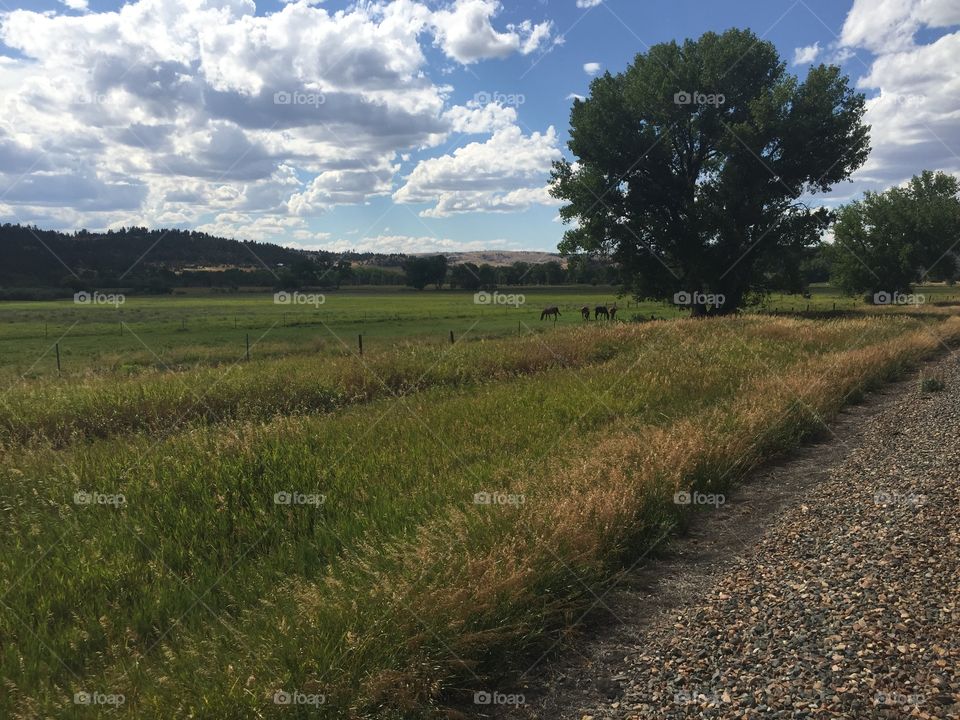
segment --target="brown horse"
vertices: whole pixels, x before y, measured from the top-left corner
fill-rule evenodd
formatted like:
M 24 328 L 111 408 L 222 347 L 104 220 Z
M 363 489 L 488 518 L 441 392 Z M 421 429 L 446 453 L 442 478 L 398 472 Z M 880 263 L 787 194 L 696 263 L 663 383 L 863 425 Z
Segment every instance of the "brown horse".
M 596 306 L 595 311 L 595 319 L 599 319 L 601 316 L 609 320 L 610 318 L 608 308 L 604 305 L 600 306 Z
M 610 321 L 615 320 L 616 314 L 618 310 L 616 303 L 608 308 L 609 312 L 609 317 Z
M 555 322 L 560 315 L 559 307 L 555 306 L 551 306 L 544 309 L 541 314 L 540 319 L 541 321 L 547 318 L 552 316 Z
M 587 306 L 583 306 L 580 310 L 583 319 L 585 320 L 589 320 L 590 318 L 590 308 Z

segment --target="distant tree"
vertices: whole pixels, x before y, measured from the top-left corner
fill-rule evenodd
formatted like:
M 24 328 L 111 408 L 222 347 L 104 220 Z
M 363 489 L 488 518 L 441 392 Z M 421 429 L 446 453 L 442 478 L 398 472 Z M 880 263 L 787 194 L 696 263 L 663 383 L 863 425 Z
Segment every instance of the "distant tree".
M 429 284 L 434 284 L 439 288 L 445 280 L 447 272 L 447 258 L 441 255 L 427 257 L 421 256 L 412 256 L 407 258 L 402 266 L 407 278 L 407 284 L 415 289 L 422 290 Z
M 484 289 L 491 290 L 495 289 L 498 285 L 497 269 L 486 263 L 479 266 L 478 270 L 481 286 Z
M 862 200 L 852 202 L 839 210 L 834 229 L 835 241 L 830 251 L 833 281 L 848 294 L 867 293 L 872 297 L 877 293 L 911 293 L 913 284 L 930 278 L 931 273 L 952 277 L 956 270 L 955 258 L 950 252 L 960 241 L 960 184 L 956 178 L 942 172 L 923 171 L 902 187 L 895 187 L 881 193 L 867 192 Z
M 556 285 L 563 284 L 566 278 L 566 274 L 561 264 L 556 261 L 549 261 L 542 264 L 544 283 L 548 285 Z
M 525 283 L 535 283 L 539 267 L 522 261 L 516 261 L 504 270 L 504 284 L 509 285 L 517 285 Z
M 639 297 L 671 298 L 677 291 L 724 295 L 726 303 L 713 309 L 694 301 L 693 314 L 730 313 L 782 281 L 786 268 L 798 266 L 804 248 L 814 246 L 830 220 L 827 210 L 812 210 L 800 200 L 807 194 L 825 192 L 863 164 L 869 153 L 868 127 L 864 125 L 865 97 L 853 91 L 838 66 L 813 66 L 803 82 L 788 73 L 774 45 L 748 30 L 730 29 L 721 35 L 706 33 L 697 40 L 659 44 L 640 54 L 623 73 L 593 79 L 589 97 L 572 105 L 569 147 L 577 163 L 562 160 L 554 164 L 551 193 L 568 204 L 560 209 L 561 218 L 576 225 L 566 232 L 560 248 L 564 253 L 587 252 L 612 257 L 619 266 L 626 288 Z
M 452 267 L 450 274 L 450 282 L 452 286 L 471 291 L 475 291 L 481 289 L 480 269 L 475 263 L 462 263 Z
M 435 285 L 437 289 L 440 289 L 446 280 L 448 269 L 448 261 L 445 255 L 437 255 L 428 259 L 430 264 L 430 282 Z
M 830 280 L 831 264 L 829 254 L 829 247 L 825 245 L 819 245 L 804 252 L 800 266 L 800 271 L 802 280 L 805 287 L 813 283 L 825 283 Z
M 275 285 L 280 288 L 290 290 L 322 284 L 321 277 L 321 267 L 308 257 L 298 258 L 287 267 L 280 270 L 277 274 L 278 279 Z

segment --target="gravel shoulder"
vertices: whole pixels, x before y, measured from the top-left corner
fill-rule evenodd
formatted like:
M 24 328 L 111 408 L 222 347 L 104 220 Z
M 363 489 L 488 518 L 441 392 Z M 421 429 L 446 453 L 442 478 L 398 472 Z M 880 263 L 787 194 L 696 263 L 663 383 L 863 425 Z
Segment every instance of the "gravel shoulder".
M 486 706 L 473 716 L 518 720 L 630 720 L 668 718 L 960 718 L 960 363 L 954 355 L 927 365 L 922 373 L 944 379 L 944 391 L 921 394 L 917 376 L 890 386 L 839 416 L 819 443 L 798 450 L 779 463 L 759 470 L 718 507 L 702 510 L 686 535 L 675 540 L 665 552 L 628 572 L 601 600 L 579 636 L 565 645 L 562 654 L 528 672 L 524 684 L 508 692 L 524 694 L 525 703 L 518 706 Z

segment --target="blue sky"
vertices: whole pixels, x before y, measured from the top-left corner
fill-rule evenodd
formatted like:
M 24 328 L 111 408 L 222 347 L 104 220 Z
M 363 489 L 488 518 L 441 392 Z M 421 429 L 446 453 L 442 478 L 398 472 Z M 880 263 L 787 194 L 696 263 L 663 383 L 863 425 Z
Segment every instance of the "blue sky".
M 875 151 L 868 165 L 827 200 L 833 203 L 898 183 L 926 166 L 960 173 L 960 8 L 955 0 L 738 0 L 710 3 L 699 0 L 473 0 L 287 3 L 244 0 L 141 0 L 127 4 L 97 0 L 6 0 L 0 30 L 0 220 L 69 229 L 142 225 L 192 227 L 230 236 L 310 247 L 404 251 L 506 248 L 554 250 L 562 234 L 555 203 L 543 192 L 550 161 L 565 154 L 571 95 L 587 93 L 591 72 L 620 71 L 651 44 L 745 26 L 777 45 L 791 72 L 804 75 L 810 62 L 838 62 L 869 97 Z

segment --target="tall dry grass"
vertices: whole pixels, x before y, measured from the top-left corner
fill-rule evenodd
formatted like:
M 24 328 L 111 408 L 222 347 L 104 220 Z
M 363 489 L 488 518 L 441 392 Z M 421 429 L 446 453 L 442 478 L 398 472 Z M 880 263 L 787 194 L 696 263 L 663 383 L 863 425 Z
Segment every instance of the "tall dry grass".
M 32 579 L 5 598 L 23 622 L 0 617 L 6 690 L 0 709 L 15 717 L 69 714 L 77 677 L 90 688 L 119 689 L 130 697 L 124 713 L 138 717 L 283 717 L 292 709 L 272 704 L 272 693 L 281 688 L 325 694 L 324 717 L 422 717 L 520 674 L 582 617 L 615 576 L 689 518 L 688 508 L 672 503 L 678 488 L 723 492 L 763 460 L 800 442 L 847 402 L 960 337 L 960 318 L 925 327 L 896 317 L 823 322 L 752 318 L 678 322 L 607 330 L 600 336 L 622 351 L 599 363 L 474 383 L 467 388 L 436 387 L 347 409 L 327 417 L 283 416 L 185 428 L 162 442 L 132 435 L 9 456 L 9 466 L 0 470 L 0 488 L 12 525 L 1 529 L 3 574 Z M 73 483 L 118 483 L 131 500 L 121 515 L 69 507 Z M 331 500 L 318 516 L 271 506 L 273 491 L 319 483 Z M 605 350 L 585 331 L 556 336 L 568 358 Z M 470 497 L 479 490 L 502 490 L 526 498 L 520 506 L 474 505 Z M 491 342 L 485 353 L 509 358 L 510 348 Z M 67 673 L 50 655 L 51 648 L 72 670 Z

